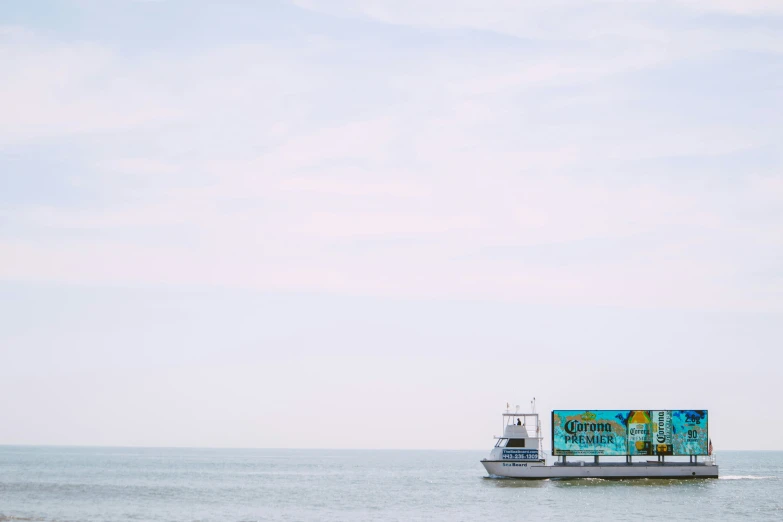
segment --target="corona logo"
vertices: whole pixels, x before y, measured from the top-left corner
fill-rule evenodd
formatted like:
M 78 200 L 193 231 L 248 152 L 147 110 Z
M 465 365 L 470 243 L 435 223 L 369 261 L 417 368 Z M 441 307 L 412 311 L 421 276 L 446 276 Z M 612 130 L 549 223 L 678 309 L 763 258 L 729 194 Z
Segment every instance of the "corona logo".
M 573 434 L 580 432 L 613 432 L 610 423 L 582 423 L 575 420 L 571 420 L 566 422 L 564 428 L 566 433 Z

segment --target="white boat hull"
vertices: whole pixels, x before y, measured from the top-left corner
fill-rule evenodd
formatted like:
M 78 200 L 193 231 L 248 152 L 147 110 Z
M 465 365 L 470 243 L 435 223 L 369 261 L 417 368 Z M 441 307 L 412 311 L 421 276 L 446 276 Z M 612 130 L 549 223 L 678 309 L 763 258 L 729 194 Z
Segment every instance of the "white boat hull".
M 540 462 L 517 462 L 490 460 L 483 460 L 482 463 L 490 476 L 525 479 L 560 479 L 583 478 L 620 479 L 638 479 L 642 478 L 667 479 L 718 478 L 718 466 L 710 463 L 603 463 L 598 464 L 588 463 L 571 463 L 548 466 Z

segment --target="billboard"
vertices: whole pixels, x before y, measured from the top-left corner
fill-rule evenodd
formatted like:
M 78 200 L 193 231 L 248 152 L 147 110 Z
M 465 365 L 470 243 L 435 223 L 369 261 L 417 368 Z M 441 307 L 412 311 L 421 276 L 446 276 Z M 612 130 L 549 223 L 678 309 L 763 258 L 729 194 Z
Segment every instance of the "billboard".
M 706 410 L 553 410 L 552 415 L 552 454 L 556 456 L 569 455 L 602 456 L 676 455 L 708 455 L 708 427 Z

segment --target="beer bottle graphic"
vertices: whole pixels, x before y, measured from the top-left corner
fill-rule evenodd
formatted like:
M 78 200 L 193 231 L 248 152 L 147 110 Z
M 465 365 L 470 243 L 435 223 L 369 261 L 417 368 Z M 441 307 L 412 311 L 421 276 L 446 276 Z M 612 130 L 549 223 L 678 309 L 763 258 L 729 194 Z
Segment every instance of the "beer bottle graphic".
M 650 416 L 649 411 L 640 410 L 630 411 L 627 423 L 628 439 L 628 453 L 631 455 L 652 455 L 652 438 Z
M 660 410 L 658 411 L 652 411 L 651 419 L 652 433 L 652 442 L 653 454 L 660 455 L 673 455 L 672 430 L 672 412 L 669 410 Z

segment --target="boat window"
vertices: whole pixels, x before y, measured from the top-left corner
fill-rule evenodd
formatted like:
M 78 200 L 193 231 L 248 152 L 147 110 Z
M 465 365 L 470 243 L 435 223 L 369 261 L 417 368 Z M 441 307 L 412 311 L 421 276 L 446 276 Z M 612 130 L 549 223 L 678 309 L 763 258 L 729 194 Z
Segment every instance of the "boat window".
M 525 439 L 509 439 L 506 447 L 513 448 L 520 448 L 525 447 Z
M 505 447 L 508 441 L 508 439 L 499 439 L 495 446 L 496 447 Z

